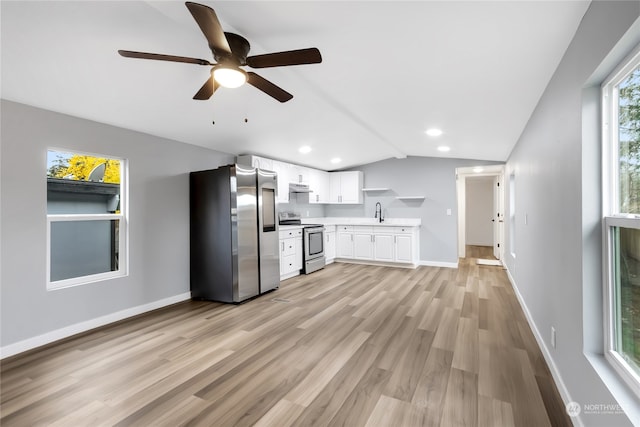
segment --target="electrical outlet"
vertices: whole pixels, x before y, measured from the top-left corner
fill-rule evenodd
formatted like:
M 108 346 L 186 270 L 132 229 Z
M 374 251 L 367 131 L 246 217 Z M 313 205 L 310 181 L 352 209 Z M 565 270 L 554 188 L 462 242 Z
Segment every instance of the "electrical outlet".
M 556 348 L 556 331 L 554 327 L 552 325 L 551 330 L 551 344 L 553 348 Z

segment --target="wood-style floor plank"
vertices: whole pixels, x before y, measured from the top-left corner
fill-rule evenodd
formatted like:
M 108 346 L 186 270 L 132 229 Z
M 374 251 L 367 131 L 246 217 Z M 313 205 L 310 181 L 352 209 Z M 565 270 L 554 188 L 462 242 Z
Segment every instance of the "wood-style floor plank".
M 476 265 L 475 257 L 491 258 L 492 248 L 468 247 L 468 258 L 460 260 L 460 268 L 422 267 L 411 269 L 336 263 L 310 275 L 289 279 L 276 291 L 237 306 L 203 301 L 188 301 L 109 325 L 2 361 L 0 365 L 0 425 L 5 426 L 253 426 L 407 426 L 571 426 L 550 373 L 503 269 L 499 267 Z

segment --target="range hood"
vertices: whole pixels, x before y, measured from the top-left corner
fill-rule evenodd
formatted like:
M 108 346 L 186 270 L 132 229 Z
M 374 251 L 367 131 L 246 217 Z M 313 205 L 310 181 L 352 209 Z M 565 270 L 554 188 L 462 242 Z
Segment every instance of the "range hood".
M 290 183 L 289 184 L 289 192 L 292 193 L 310 193 L 313 191 L 309 188 L 309 184 L 297 183 L 292 182 Z

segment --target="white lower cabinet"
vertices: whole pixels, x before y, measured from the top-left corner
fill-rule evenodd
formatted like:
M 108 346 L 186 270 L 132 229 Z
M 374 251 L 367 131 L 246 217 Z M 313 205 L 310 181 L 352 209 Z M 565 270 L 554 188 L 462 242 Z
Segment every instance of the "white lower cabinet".
M 394 240 L 395 236 L 392 234 L 387 232 L 378 232 L 373 235 L 374 239 L 374 259 L 377 261 L 387 262 L 391 262 L 395 261 L 394 256 Z
M 336 235 L 336 257 L 341 258 L 353 258 L 354 252 L 354 244 L 353 227 L 349 226 L 337 226 Z
M 297 229 L 284 231 L 280 231 L 280 279 L 282 280 L 299 275 L 302 268 L 303 251 L 302 242 L 302 229 Z
M 416 265 L 418 250 L 416 246 L 419 240 L 417 227 L 368 226 L 351 226 L 339 225 L 337 229 L 337 250 L 336 257 L 346 260 L 371 261 L 386 263 L 399 263 Z
M 354 253 L 354 259 L 369 260 L 374 259 L 373 227 L 367 227 L 355 226 L 353 231 Z
M 325 263 L 332 263 L 336 256 L 336 233 L 335 226 L 325 226 L 325 244 L 324 248 L 325 254 Z
M 395 236 L 395 257 L 394 259 L 396 262 L 411 263 L 413 262 L 413 238 L 411 234 L 399 234 Z

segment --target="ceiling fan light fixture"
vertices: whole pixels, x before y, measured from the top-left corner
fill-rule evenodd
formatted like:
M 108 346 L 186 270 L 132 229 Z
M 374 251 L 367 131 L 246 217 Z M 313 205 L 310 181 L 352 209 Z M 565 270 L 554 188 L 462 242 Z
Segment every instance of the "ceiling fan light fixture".
M 213 70 L 213 76 L 216 81 L 220 86 L 228 88 L 236 88 L 241 86 L 246 83 L 247 79 L 247 75 L 245 71 L 238 68 L 218 67 Z

